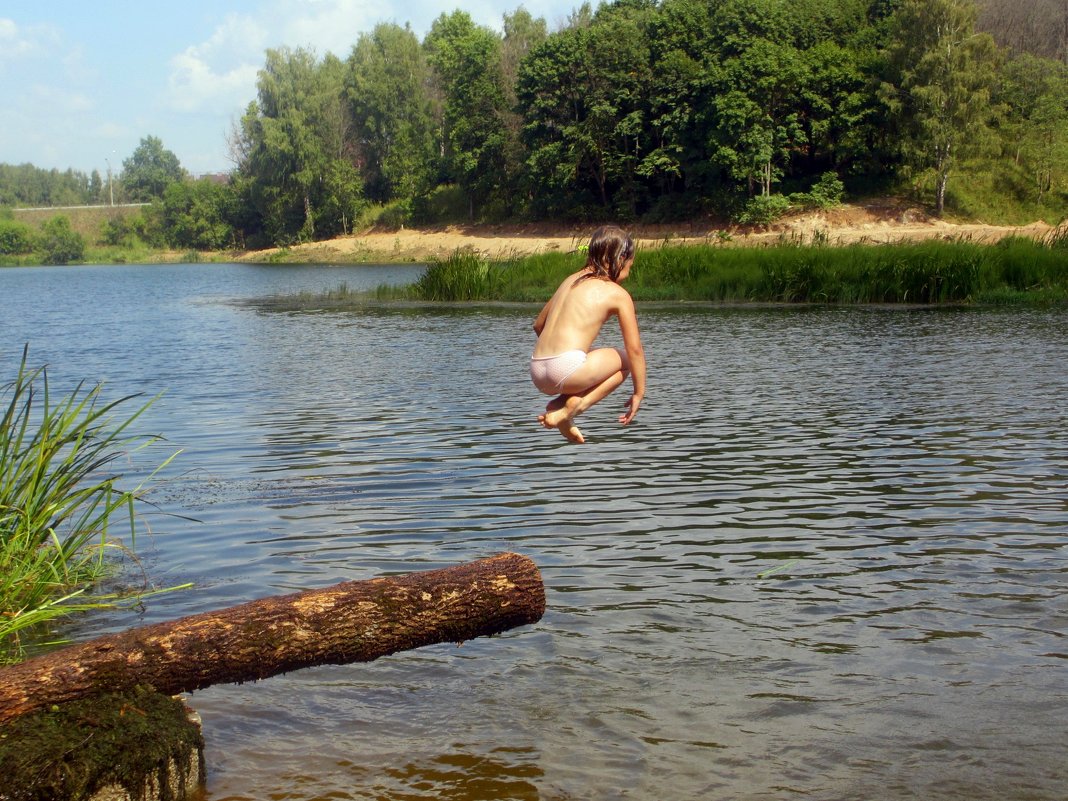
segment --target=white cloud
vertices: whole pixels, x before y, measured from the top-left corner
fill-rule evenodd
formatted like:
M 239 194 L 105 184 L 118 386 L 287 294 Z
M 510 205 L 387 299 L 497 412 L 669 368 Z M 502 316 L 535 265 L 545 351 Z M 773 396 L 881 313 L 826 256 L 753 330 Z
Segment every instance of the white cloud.
M 379 22 L 409 23 L 418 36 L 425 35 L 433 22 L 446 8 L 449 12 L 459 6 L 444 6 L 437 0 L 267 0 L 253 15 L 228 14 L 206 41 L 190 46 L 170 59 L 168 106 L 179 112 L 211 111 L 229 115 L 240 114 L 246 104 L 255 98 L 257 74 L 265 62 L 265 49 L 279 47 L 310 48 L 320 57 L 329 52 L 343 59 L 347 57 L 361 34 L 371 31 Z M 477 23 L 500 30 L 504 13 L 510 13 L 523 4 L 534 15 L 545 14 L 552 26 L 552 7 L 560 4 L 560 0 L 537 0 L 502 4 L 493 0 L 468 0 L 463 6 Z
M 256 75 L 263 62 L 264 44 L 267 40 L 267 33 L 262 24 L 249 17 L 230 14 L 205 43 L 190 46 L 170 60 L 169 97 L 171 108 L 185 112 L 223 108 L 230 110 L 241 107 L 255 96 Z
M 18 27 L 12 19 L 0 18 L 0 58 L 11 59 L 16 58 L 32 50 L 32 44 L 20 34 Z
M 402 25 L 409 23 L 418 36 L 424 36 L 438 16 L 462 7 L 476 23 L 500 30 L 505 10 L 509 13 L 523 3 L 518 0 L 513 4 L 490 0 L 466 0 L 461 4 L 445 5 L 438 0 L 302 0 L 281 0 L 274 5 L 275 17 L 280 21 L 278 43 L 293 46 L 311 47 L 321 55 L 329 51 L 341 58 L 347 57 L 361 33 L 369 32 L 380 22 L 390 22 Z
M 320 55 L 330 52 L 341 58 L 346 58 L 362 33 L 371 31 L 377 23 L 384 21 L 395 21 L 403 24 L 406 20 L 396 20 L 391 7 L 392 3 L 373 0 L 304 0 L 300 2 L 277 3 L 276 8 L 280 23 L 279 42 L 294 47 L 311 47 Z
M 52 29 L 42 26 L 36 26 L 28 28 L 21 27 L 13 20 L 9 18 L 0 18 L 0 65 L 40 53 L 46 51 L 50 43 L 54 42 L 56 35 Z

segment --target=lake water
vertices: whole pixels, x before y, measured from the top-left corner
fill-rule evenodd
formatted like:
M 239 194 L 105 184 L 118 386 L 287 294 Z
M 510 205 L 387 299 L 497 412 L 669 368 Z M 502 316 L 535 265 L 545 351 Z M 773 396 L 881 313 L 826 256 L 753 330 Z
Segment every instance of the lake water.
M 542 622 L 497 637 L 403 653 L 369 664 L 311 669 L 253 684 L 209 688 L 189 698 L 205 720 L 209 799 L 931 799 L 1011 801 L 1068 798 L 1068 310 L 968 310 L 655 307 L 639 309 L 650 368 L 648 397 L 632 427 L 617 425 L 623 392 L 581 418 L 589 445 L 573 446 L 535 423 L 544 401 L 526 379 L 533 306 L 376 308 L 344 313 L 278 313 L 233 301 L 278 293 L 412 281 L 419 268 L 176 265 L 0 269 L 0 376 L 12 377 L 25 342 L 33 364 L 48 363 L 53 390 L 104 380 L 108 396 L 164 393 L 138 429 L 167 437 L 128 465 L 132 475 L 181 448 L 153 492 L 139 549 L 156 584 L 195 581 L 197 588 L 152 600 L 144 613 L 85 619 L 79 637 L 341 581 L 449 565 L 511 549 L 533 557 L 545 577 L 548 606 Z

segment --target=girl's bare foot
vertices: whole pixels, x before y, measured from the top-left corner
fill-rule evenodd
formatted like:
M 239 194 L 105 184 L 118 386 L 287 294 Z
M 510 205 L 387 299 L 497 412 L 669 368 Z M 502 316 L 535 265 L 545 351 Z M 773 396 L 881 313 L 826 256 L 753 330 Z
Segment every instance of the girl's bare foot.
M 556 428 L 569 441 L 581 444 L 585 442 L 584 436 L 573 421 L 574 411 L 580 402 L 580 398 L 571 395 L 562 403 L 557 399 L 549 403 L 544 414 L 538 416 L 538 420 L 545 428 Z
M 568 441 L 579 444 L 584 444 L 585 440 L 583 435 L 579 428 L 573 424 L 571 420 L 560 423 L 556 427 L 560 432 Z

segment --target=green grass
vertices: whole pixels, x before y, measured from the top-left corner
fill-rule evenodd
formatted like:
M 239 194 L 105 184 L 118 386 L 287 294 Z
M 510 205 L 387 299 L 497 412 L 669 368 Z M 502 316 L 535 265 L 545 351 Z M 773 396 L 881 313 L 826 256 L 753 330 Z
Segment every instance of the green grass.
M 755 247 L 666 246 L 640 251 L 626 286 L 637 301 L 699 301 L 729 303 L 925 304 L 974 303 L 1068 303 L 1068 234 L 1039 241 L 1015 237 L 990 246 L 964 241 L 929 241 L 917 243 L 837 247 L 794 245 Z M 382 287 L 374 293 L 375 300 L 544 302 L 568 273 L 582 266 L 582 254 L 546 254 L 493 262 L 467 250 L 431 264 L 417 283 L 407 287 Z M 351 293 L 366 300 L 368 293 Z
M 159 438 L 131 436 L 129 428 L 152 403 L 145 403 L 123 418 L 114 414 L 135 396 L 103 402 L 101 384 L 85 390 L 83 385 L 57 399 L 50 391 L 45 368 L 29 369 L 25 349 L 16 379 L 0 390 L 0 662 L 17 660 L 22 654 L 26 634 L 41 635 L 53 621 L 72 613 L 137 602 L 146 591 L 93 594 L 94 586 L 115 574 L 116 556 L 132 553 L 136 531 L 135 502 L 142 496 L 144 485 L 128 490 L 120 489 L 112 467 L 119 458 Z M 116 527 L 130 536 L 126 543 L 114 535 Z

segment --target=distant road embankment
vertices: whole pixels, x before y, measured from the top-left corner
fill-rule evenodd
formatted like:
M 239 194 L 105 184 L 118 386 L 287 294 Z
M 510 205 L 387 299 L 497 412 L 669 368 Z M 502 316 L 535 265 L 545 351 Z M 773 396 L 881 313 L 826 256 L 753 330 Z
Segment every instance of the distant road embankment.
M 149 203 L 131 203 L 127 204 L 107 204 L 64 206 L 35 207 L 31 208 L 16 208 L 12 211 L 17 214 L 37 212 L 55 212 L 69 210 L 106 210 L 117 209 L 140 208 L 149 205 Z
M 15 218 L 31 225 L 39 226 L 56 215 L 63 215 L 70 219 L 72 229 L 86 237 L 90 237 L 95 241 L 104 222 L 117 217 L 126 217 L 136 214 L 144 207 L 150 205 L 146 203 L 129 203 L 125 204 L 81 206 L 38 207 L 36 208 L 12 208 Z

